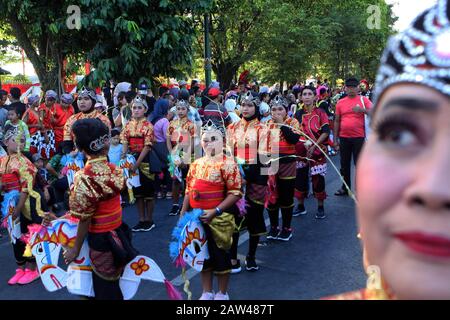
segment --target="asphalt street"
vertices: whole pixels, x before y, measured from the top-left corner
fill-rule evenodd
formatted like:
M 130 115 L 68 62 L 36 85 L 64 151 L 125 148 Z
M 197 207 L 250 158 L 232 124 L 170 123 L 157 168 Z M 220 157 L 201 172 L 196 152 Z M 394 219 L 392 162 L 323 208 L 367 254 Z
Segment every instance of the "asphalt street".
M 271 241 L 265 246 L 259 246 L 257 253 L 257 261 L 260 267 L 259 272 L 248 272 L 244 270 L 240 273 L 231 276 L 229 291 L 230 298 L 234 300 L 291 300 L 316 299 L 365 287 L 366 278 L 362 266 L 362 254 L 359 240 L 357 238 L 357 227 L 354 201 L 348 197 L 338 197 L 333 194 L 341 185 L 338 175 L 329 164 L 326 180 L 328 197 L 325 203 L 326 219 L 317 221 L 314 217 L 317 206 L 315 199 L 311 197 L 306 200 L 307 215 L 293 218 L 293 238 L 288 242 Z M 157 227 L 150 232 L 134 234 L 133 244 L 141 253 L 155 260 L 168 278 L 182 291 L 181 270 L 176 268 L 169 258 L 168 249 L 171 231 L 178 218 L 167 215 L 171 207 L 171 200 L 158 200 L 154 216 Z M 0 241 L 0 299 L 7 300 L 79 300 L 65 289 L 52 293 L 46 291 L 40 280 L 25 286 L 7 286 L 7 280 L 14 274 L 15 266 L 12 248 L 3 230 L 3 237 Z M 164 285 L 146 281 L 141 283 L 139 290 L 134 299 L 143 300 L 160 300 L 167 299 Z M 197 299 L 201 294 L 200 276 L 190 270 L 187 274 L 190 279 L 190 289 L 193 294 L 192 299 Z M 137 212 L 135 207 L 124 207 L 124 221 L 132 227 L 137 221 Z M 243 233 L 240 241 L 239 252 L 242 263 L 248 248 L 248 235 Z M 339 156 L 332 158 L 339 169 Z

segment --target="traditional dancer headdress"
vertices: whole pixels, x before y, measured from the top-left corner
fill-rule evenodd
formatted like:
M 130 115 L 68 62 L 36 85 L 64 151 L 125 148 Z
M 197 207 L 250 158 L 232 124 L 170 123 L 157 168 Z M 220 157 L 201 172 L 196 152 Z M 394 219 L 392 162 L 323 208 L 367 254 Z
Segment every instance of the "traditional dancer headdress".
M 242 97 L 241 104 L 245 102 L 249 102 L 253 103 L 256 108 L 259 108 L 260 101 L 258 97 L 259 96 L 253 96 L 253 94 L 249 91 Z
M 446 95 L 450 96 L 450 5 L 448 0 L 439 0 L 438 4 L 424 12 L 415 19 L 410 27 L 404 32 L 392 37 L 389 41 L 382 58 L 381 64 L 376 81 L 374 97 L 374 102 L 377 103 L 384 91 L 389 87 L 398 83 L 417 83 L 434 89 Z
M 215 124 L 212 120 L 209 120 L 202 126 L 201 131 L 202 136 L 204 133 L 215 132 L 219 131 L 222 135 L 223 137 L 225 136 L 225 132 L 223 126 L 219 126 Z
M 275 98 L 271 100 L 270 105 L 270 107 L 277 106 L 281 106 L 288 110 L 288 104 L 285 99 L 280 96 L 276 96 Z
M 187 109 L 188 111 L 190 107 L 190 106 L 188 102 L 185 100 L 180 100 L 174 105 L 177 107 L 183 107 Z
M 97 99 L 97 98 L 96 94 L 94 90 L 83 86 L 79 92 L 78 93 L 78 97 L 86 97 L 86 96 L 91 98 L 92 100 L 96 101 Z
M 73 125 L 72 130 L 74 134 L 75 138 L 75 143 L 78 149 L 87 153 L 91 155 L 99 154 L 110 142 L 110 133 L 108 128 L 101 120 L 97 119 L 82 119 L 76 121 Z
M 140 96 L 139 95 L 133 100 L 132 105 L 133 106 L 141 105 L 142 106 L 147 110 L 148 110 L 148 106 L 146 100 Z

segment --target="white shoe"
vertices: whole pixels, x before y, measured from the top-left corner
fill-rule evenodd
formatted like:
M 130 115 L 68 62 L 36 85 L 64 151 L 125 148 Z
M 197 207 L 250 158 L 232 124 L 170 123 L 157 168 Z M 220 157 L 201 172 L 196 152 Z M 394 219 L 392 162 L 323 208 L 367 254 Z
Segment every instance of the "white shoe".
M 214 292 L 203 292 L 200 298 L 198 299 L 201 300 L 214 300 L 215 297 Z
M 227 293 L 224 294 L 220 292 L 219 292 L 214 296 L 214 300 L 230 300 L 229 297 Z

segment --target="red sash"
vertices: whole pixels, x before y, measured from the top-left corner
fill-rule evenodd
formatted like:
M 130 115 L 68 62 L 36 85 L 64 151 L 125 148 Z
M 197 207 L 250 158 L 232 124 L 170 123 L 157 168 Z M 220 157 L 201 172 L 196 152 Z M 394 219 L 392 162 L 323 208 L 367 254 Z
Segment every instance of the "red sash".
M 112 231 L 118 228 L 122 223 L 122 209 L 120 203 L 120 195 L 114 196 L 114 198 L 99 202 L 97 211 L 93 216 L 89 228 L 89 232 L 94 233 L 102 233 Z
M 4 192 L 8 192 L 14 190 L 16 190 L 21 191 L 21 187 L 19 178 L 16 174 L 12 173 L 7 173 L 9 174 L 4 173 L 6 174 L 3 174 L 1 179 L 2 183 L 2 187 Z
M 296 154 L 296 151 L 295 144 L 291 144 L 286 141 L 280 141 L 279 144 L 279 154 L 288 155 L 292 155 Z
M 132 153 L 139 153 L 143 150 L 144 146 L 144 138 L 142 137 L 131 137 L 129 140 L 129 148 Z
M 224 183 L 215 183 L 200 179 L 196 179 L 193 187 L 189 193 L 190 206 L 193 208 L 199 208 L 205 210 L 212 209 L 216 207 L 225 199 L 224 188 Z

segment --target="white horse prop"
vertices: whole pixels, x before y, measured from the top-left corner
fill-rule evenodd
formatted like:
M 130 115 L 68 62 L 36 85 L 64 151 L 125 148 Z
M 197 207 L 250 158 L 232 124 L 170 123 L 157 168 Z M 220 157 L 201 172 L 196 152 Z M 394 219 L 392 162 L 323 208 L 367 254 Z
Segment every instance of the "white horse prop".
M 89 256 L 89 250 L 87 241 L 84 242 L 79 255 L 68 267 L 67 272 L 58 266 L 60 254 L 63 247 L 72 247 L 75 241 L 77 232 L 77 222 L 63 217 L 63 218 L 52 221 L 48 227 L 34 225 L 30 229 L 30 237 L 29 242 L 32 252 L 36 259 L 37 266 L 44 286 L 48 291 L 53 292 L 67 286 L 69 293 L 90 297 L 94 297 L 92 278 L 92 268 Z M 151 259 L 145 256 L 139 255 L 126 265 L 119 282 L 122 293 L 125 300 L 131 299 L 136 293 L 140 284 L 141 280 L 149 280 L 165 284 L 168 294 L 171 299 L 181 299 L 180 295 L 169 281 L 165 277 L 158 265 Z
M 11 243 L 15 244 L 17 240 L 19 240 L 22 235 L 20 225 L 20 219 L 18 218 L 14 220 L 12 218 L 15 208 L 20 196 L 20 194 L 17 190 L 13 190 L 8 192 L 4 195 L 4 199 L 2 203 L 2 209 L 1 207 L 3 221 L 2 226 L 7 229 L 10 237 Z

